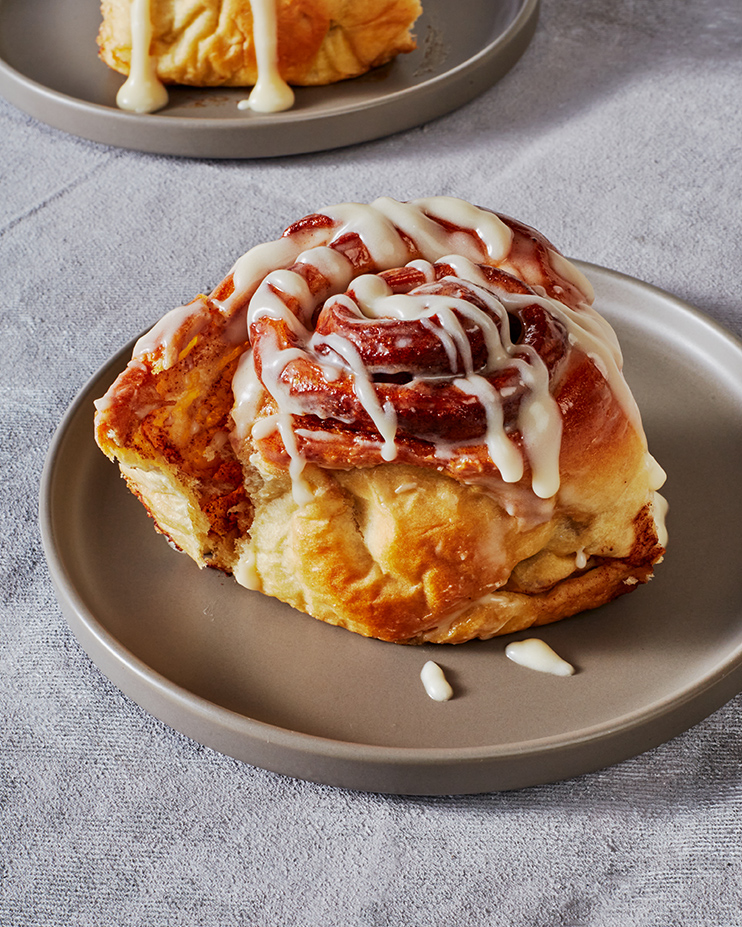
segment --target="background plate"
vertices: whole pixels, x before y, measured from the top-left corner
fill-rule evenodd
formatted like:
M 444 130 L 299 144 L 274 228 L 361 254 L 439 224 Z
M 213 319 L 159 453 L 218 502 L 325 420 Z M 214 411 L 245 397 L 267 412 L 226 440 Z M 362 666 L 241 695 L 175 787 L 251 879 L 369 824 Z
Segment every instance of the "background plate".
M 99 3 L 89 0 L 0 0 L 0 92 L 13 104 L 50 125 L 98 142 L 154 153 L 213 158 L 249 158 L 304 153 L 364 142 L 419 125 L 463 105 L 501 78 L 526 50 L 536 26 L 539 0 L 425 0 L 423 14 L 416 25 L 418 50 L 360 78 L 321 88 L 297 88 L 295 107 L 285 113 L 265 115 L 238 111 L 236 103 L 248 95 L 244 88 L 203 90 L 192 88 L 172 88 L 169 107 L 153 115 L 134 115 L 116 109 L 115 96 L 124 78 L 108 69 L 97 57 L 96 37 L 100 22 Z
M 46 554 L 62 610 L 80 643 L 105 674 L 144 708 L 194 739 L 247 762 L 293 776 L 350 788 L 413 794 L 467 793 L 516 788 L 586 773 L 646 750 L 695 724 L 742 689 L 742 480 L 742 346 L 731 336 L 689 306 L 660 291 L 610 271 L 580 264 L 596 286 L 598 307 L 615 326 L 625 352 L 627 377 L 642 409 L 652 451 L 668 472 L 670 551 L 652 583 L 596 611 L 543 628 L 537 633 L 579 669 L 575 677 L 557 678 L 516 666 L 504 657 L 505 643 L 530 633 L 463 645 L 408 647 L 369 640 L 311 619 L 273 600 L 240 588 L 228 577 L 198 568 L 155 533 L 146 514 L 93 441 L 92 400 L 102 394 L 129 357 L 130 347 L 118 355 L 84 388 L 61 424 L 49 452 L 41 492 L 41 527 Z M 443 705 L 427 698 L 418 676 L 423 663 L 431 657 L 443 666 L 457 696 Z

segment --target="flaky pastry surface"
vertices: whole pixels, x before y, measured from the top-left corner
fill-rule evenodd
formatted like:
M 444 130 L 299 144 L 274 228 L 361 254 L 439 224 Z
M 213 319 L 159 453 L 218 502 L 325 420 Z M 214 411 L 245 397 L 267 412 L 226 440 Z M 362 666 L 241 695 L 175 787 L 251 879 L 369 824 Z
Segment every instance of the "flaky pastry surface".
M 415 50 L 415 40 L 410 30 L 422 11 L 418 0 L 277 0 L 278 68 L 284 80 L 293 85 L 323 85 L 358 76 L 389 61 L 399 54 Z M 165 83 L 210 87 L 217 86 L 253 86 L 257 78 L 256 52 L 253 36 L 253 14 L 249 0 L 151 0 L 152 39 L 151 50 L 159 79 Z M 114 70 L 128 75 L 131 58 L 130 0 L 103 0 L 101 5 L 103 18 L 98 37 L 99 56 Z
M 232 573 L 241 584 L 277 598 L 317 618 L 364 635 L 397 642 L 464 642 L 546 624 L 605 603 L 647 581 L 664 552 L 659 482 L 640 422 L 605 376 L 604 361 L 571 342 L 552 319 L 545 322 L 534 311 L 550 303 L 544 293 L 550 287 L 574 304 L 576 314 L 588 311 L 589 298 L 544 238 L 509 219 L 512 237 L 509 253 L 498 263 L 516 283 L 502 279 L 501 300 L 514 299 L 511 322 L 519 339 L 508 349 L 516 360 L 529 344 L 549 368 L 549 390 L 561 420 L 558 491 L 546 499 L 536 494 L 517 406 L 504 405 L 506 434 L 527 461 L 521 478 L 505 480 L 481 444 L 467 438 L 452 457 L 450 436 L 475 419 L 468 397 L 440 437 L 406 434 L 401 405 L 394 458 L 384 459 L 384 441 L 362 412 L 348 420 L 342 364 L 329 370 L 330 395 L 312 399 L 323 418 L 291 406 L 293 458 L 274 398 L 256 373 L 267 324 L 282 316 L 254 313 L 266 274 L 242 291 L 240 263 L 215 291 L 168 315 L 137 347 L 131 362 L 96 408 L 96 439 L 152 515 L 158 529 L 196 561 Z M 305 221 L 288 229 L 276 253 L 294 243 L 343 251 L 358 277 L 380 270 L 367 249 L 348 245 L 347 226 L 334 219 Z M 313 282 L 320 303 L 330 304 L 309 260 L 296 264 L 290 254 L 283 266 Z M 517 395 L 507 365 L 491 377 L 505 396 Z M 422 389 L 417 376 L 388 393 L 397 403 L 406 389 Z M 432 381 L 441 398 L 466 387 L 460 374 L 457 387 Z M 400 236 L 414 264 L 422 250 L 406 233 Z M 343 405 L 346 421 L 325 416 L 330 400 Z M 377 395 L 399 376 L 378 375 Z M 462 233 L 440 216 L 431 218 L 449 233 Z M 438 274 L 448 286 L 451 267 L 445 263 Z M 274 356 L 263 358 L 265 383 Z M 474 232 L 468 231 L 474 251 L 482 251 Z M 281 276 L 269 291 L 275 297 Z

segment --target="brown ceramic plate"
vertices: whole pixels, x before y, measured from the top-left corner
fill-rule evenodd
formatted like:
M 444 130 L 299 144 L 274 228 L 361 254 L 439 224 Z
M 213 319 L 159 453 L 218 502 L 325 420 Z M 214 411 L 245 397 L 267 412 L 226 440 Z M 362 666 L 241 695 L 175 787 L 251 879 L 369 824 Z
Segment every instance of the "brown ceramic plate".
M 419 125 L 461 106 L 498 81 L 526 51 L 536 26 L 539 0 L 425 0 L 423 14 L 416 25 L 418 50 L 360 78 L 321 88 L 297 88 L 296 105 L 288 112 L 268 115 L 239 111 L 236 104 L 248 94 L 244 89 L 172 89 L 168 107 L 153 115 L 135 115 L 117 110 L 115 96 L 124 79 L 98 60 L 95 40 L 100 22 L 99 3 L 89 0 L 0 0 L 0 93 L 19 108 L 54 127 L 101 143 L 154 153 L 212 158 L 251 158 L 306 153 L 368 141 Z
M 128 360 L 130 346 L 119 354 L 85 387 L 65 417 L 50 448 L 41 491 L 41 524 L 47 559 L 62 609 L 77 639 L 103 672 L 145 709 L 196 740 L 249 763 L 297 777 L 356 789 L 415 794 L 465 793 L 509 789 L 575 776 L 641 753 L 692 726 L 742 689 L 742 591 L 738 568 L 742 558 L 742 345 L 700 313 L 669 295 L 611 271 L 580 264 L 596 286 L 598 307 L 616 327 L 624 349 L 627 376 L 642 409 L 652 451 L 668 472 L 670 551 L 652 583 L 609 605 L 541 630 L 538 635 L 578 668 L 575 677 L 557 678 L 519 667 L 504 657 L 505 638 L 454 646 L 405 647 L 373 641 L 321 623 L 208 570 L 202 572 L 155 533 L 145 512 L 92 441 L 92 404 Z M 427 697 L 418 676 L 427 659 L 441 663 L 457 694 L 451 702 L 437 704 Z

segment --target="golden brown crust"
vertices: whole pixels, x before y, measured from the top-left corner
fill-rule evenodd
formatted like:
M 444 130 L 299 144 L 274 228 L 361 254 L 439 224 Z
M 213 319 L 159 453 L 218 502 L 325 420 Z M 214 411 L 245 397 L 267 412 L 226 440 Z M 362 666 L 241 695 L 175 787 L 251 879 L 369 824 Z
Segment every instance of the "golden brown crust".
M 238 360 L 247 345 L 233 342 L 226 336 L 226 319 L 200 299 L 193 302 L 195 315 L 189 315 L 180 328 L 187 347 L 179 352 L 178 363 L 163 369 L 162 349 L 148 356 L 146 362 L 132 360 L 97 407 L 96 441 L 107 456 L 118 461 L 127 484 L 148 510 L 159 530 L 197 562 L 227 570 L 234 564 L 234 542 L 248 530 L 252 517 L 252 505 L 245 491 L 242 466 L 233 451 L 229 440 L 232 381 Z
M 357 76 L 391 60 L 396 55 L 414 50 L 415 42 L 410 30 L 422 11 L 418 0 L 278 0 L 278 68 L 284 80 L 293 85 L 322 85 Z M 253 18 L 249 0 L 153 0 L 151 13 L 153 30 L 151 51 L 156 60 L 157 74 L 162 82 L 199 86 L 253 86 L 257 77 L 256 55 L 253 41 Z M 103 19 L 98 36 L 99 54 L 109 67 L 128 75 L 131 55 L 130 0 L 102 0 Z
M 561 505 L 547 521 L 511 518 L 504 507 L 514 496 L 504 492 L 502 505 L 493 493 L 456 481 L 438 471 L 394 463 L 369 468 L 329 471 L 313 467 L 308 477 L 315 493 L 309 505 L 296 506 L 288 479 L 280 477 L 268 480 L 269 491 L 256 497 L 250 556 L 264 591 L 318 618 L 368 636 L 399 642 L 461 642 L 474 638 L 487 638 L 555 621 L 605 603 L 647 581 L 664 550 L 658 542 L 645 475 L 643 443 L 631 429 L 613 439 L 614 457 L 591 475 L 588 465 L 567 482 L 565 497 L 577 499 L 573 506 Z

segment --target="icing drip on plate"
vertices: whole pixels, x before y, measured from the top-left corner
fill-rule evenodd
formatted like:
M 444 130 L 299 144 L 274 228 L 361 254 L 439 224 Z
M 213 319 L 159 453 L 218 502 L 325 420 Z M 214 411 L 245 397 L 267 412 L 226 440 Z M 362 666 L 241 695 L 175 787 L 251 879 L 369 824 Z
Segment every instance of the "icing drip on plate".
M 558 655 L 550 646 L 540 639 L 533 638 L 525 640 L 512 642 L 507 645 L 505 651 L 506 656 L 515 663 L 533 670 L 559 676 L 569 676 L 574 675 L 575 671 L 574 667 Z
M 441 702 L 450 700 L 453 696 L 453 689 L 447 680 L 441 667 L 433 661 L 427 661 L 422 668 L 420 676 L 426 692 L 431 699 Z

